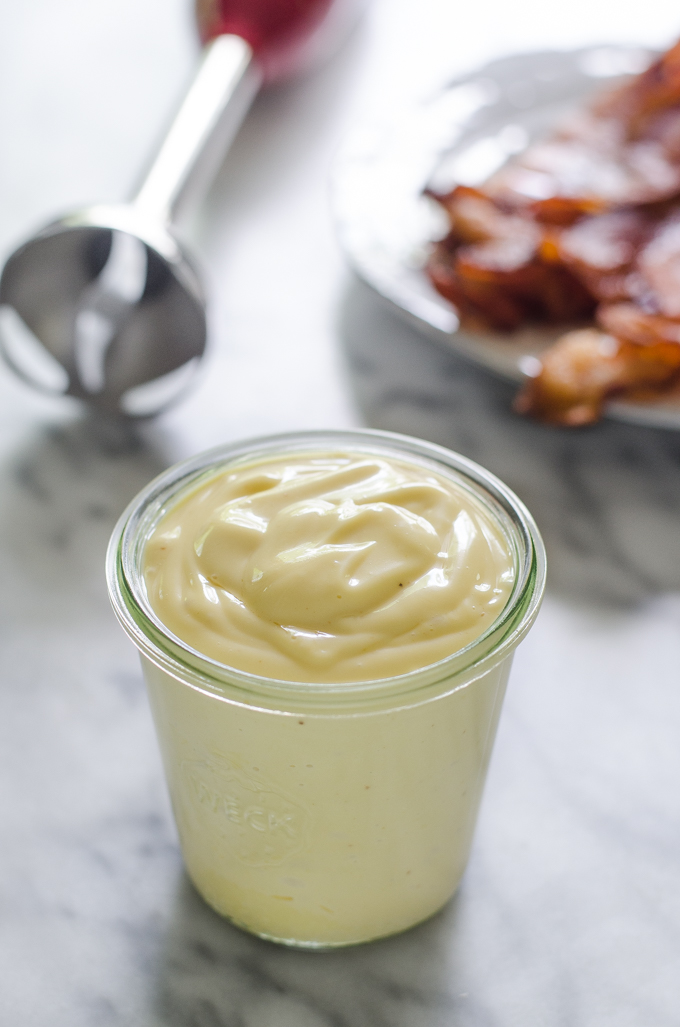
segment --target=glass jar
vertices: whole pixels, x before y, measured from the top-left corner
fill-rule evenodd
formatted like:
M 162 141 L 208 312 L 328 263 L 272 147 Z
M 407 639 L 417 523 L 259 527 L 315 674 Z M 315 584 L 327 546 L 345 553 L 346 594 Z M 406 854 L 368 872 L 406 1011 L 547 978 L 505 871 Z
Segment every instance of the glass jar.
M 148 485 L 127 508 L 114 531 L 107 556 L 108 583 L 115 614 L 140 653 L 187 872 L 208 904 L 240 927 L 276 942 L 313 948 L 348 945 L 390 935 L 426 919 L 442 907 L 456 890 L 465 868 L 513 653 L 537 616 L 545 581 L 545 553 L 536 525 L 523 504 L 502 482 L 474 463 L 439 446 L 395 434 L 375 431 L 304 432 L 252 440 L 218 448 L 171 468 Z M 501 529 L 514 563 L 515 583 L 506 606 L 485 633 L 457 653 L 424 668 L 386 679 L 338 684 L 280 681 L 230 668 L 200 654 L 170 632 L 152 610 L 145 592 L 143 566 L 145 543 L 169 508 L 219 470 L 287 454 L 338 451 L 403 459 L 453 478 L 482 504 Z

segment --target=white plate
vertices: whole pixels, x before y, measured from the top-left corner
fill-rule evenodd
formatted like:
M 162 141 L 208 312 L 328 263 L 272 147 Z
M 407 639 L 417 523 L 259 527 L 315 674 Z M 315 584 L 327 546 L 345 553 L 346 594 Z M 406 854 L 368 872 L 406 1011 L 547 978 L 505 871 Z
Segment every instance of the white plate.
M 342 245 L 359 275 L 417 327 L 472 360 L 511 380 L 522 380 L 521 361 L 541 351 L 565 329 L 525 328 L 511 334 L 461 332 L 454 308 L 432 288 L 423 270 L 432 241 L 447 233 L 446 217 L 436 204 L 421 194 L 427 184 L 443 191 L 457 183 L 478 185 L 511 156 L 550 130 L 567 111 L 623 75 L 640 72 L 654 56 L 647 50 L 618 47 L 600 47 L 568 52 L 539 52 L 502 58 L 463 78 L 456 80 L 401 114 L 397 122 L 375 126 L 352 139 L 339 159 L 334 185 L 334 206 Z M 653 426 L 680 429 L 680 388 L 655 402 L 612 402 L 607 405 L 607 416 Z

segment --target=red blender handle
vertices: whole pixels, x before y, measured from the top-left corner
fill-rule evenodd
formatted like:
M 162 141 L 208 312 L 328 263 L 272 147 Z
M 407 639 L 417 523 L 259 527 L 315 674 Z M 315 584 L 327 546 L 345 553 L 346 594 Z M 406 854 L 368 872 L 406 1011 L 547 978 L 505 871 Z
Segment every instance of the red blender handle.
M 305 70 L 330 54 L 342 40 L 365 4 L 365 0 L 196 0 L 197 23 L 205 48 L 195 79 L 155 160 L 133 201 L 138 210 L 166 221 L 173 220 L 184 203 L 206 187 L 219 165 L 252 100 L 260 85 L 278 81 Z
M 238 36 L 249 42 L 266 83 L 281 80 L 304 70 L 324 56 L 341 40 L 362 5 L 360 0 L 196 0 L 196 15 L 201 39 L 205 44 L 223 33 Z

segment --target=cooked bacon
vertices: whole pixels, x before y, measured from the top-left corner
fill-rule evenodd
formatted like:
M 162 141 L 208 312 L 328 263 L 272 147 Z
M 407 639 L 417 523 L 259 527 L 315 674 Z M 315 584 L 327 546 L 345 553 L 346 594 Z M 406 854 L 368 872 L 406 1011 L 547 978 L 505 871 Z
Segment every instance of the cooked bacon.
M 579 216 L 596 214 L 623 206 L 659 202 L 680 195 L 680 168 L 678 164 L 680 129 L 676 117 L 678 111 L 671 105 L 655 109 L 654 117 L 645 121 L 645 131 L 633 131 L 631 126 L 633 98 L 629 93 L 630 85 L 616 92 L 608 104 L 601 102 L 574 114 L 557 127 L 551 136 L 533 144 L 497 172 L 485 183 L 483 191 L 502 207 L 515 210 L 529 210 L 532 216 L 545 223 L 570 224 Z M 675 84 L 668 94 L 673 104 L 680 105 L 680 91 L 674 92 Z
M 680 317 L 680 211 L 676 211 L 659 224 L 652 237 L 638 255 L 637 265 L 642 281 L 647 287 L 645 299 L 648 305 L 652 305 L 661 313 L 670 318 Z
M 456 305 L 469 326 L 471 322 L 500 330 L 511 330 L 526 321 L 558 322 L 578 319 L 590 313 L 594 306 L 591 296 L 565 267 L 559 264 L 555 247 L 546 246 L 546 232 L 533 221 L 500 211 L 491 200 L 475 190 L 459 187 L 440 200 L 449 214 L 451 233 L 435 249 L 429 262 L 428 273 L 438 291 Z
M 570 226 L 583 217 L 600 213 L 605 209 L 605 205 L 599 201 L 567 196 L 554 195 L 542 200 L 536 200 L 528 206 L 527 212 L 539 222 L 545 225 Z
M 533 145 L 493 176 L 485 186 L 485 191 L 501 206 L 516 210 L 529 209 L 537 219 L 552 222 L 559 208 L 563 218 L 570 207 L 574 216 L 597 213 L 624 206 L 654 203 L 680 195 L 680 168 L 657 139 L 627 140 L 614 137 L 603 122 L 599 131 L 586 138 L 571 136 L 556 138 Z
M 426 270 L 436 288 L 457 307 L 464 325 L 478 329 L 512 330 L 528 322 L 572 322 L 595 316 L 603 332 L 593 328 L 568 333 L 543 355 L 538 374 L 527 381 L 516 403 L 517 409 L 556 424 L 586 424 L 598 418 L 609 395 L 639 396 L 663 388 L 680 374 L 680 41 L 643 73 L 574 115 L 545 140 L 529 147 L 477 189 L 460 186 L 436 198 L 448 212 L 451 232 L 434 250 Z
M 643 345 L 650 345 L 660 342 L 680 343 L 680 319 L 671 319 L 662 315 L 647 313 L 631 302 L 600 306 L 597 311 L 597 321 L 604 331 L 620 339 Z
M 567 426 L 580 426 L 598 421 L 605 400 L 613 395 L 633 392 L 642 389 L 658 389 L 671 383 L 680 373 L 680 345 L 672 342 L 658 342 L 642 345 L 619 339 L 592 328 L 567 333 L 542 356 L 538 373 L 528 379 L 516 399 L 514 409 L 549 423 Z
M 592 296 L 599 300 L 612 301 L 629 299 L 635 284 L 629 279 L 638 251 L 643 242 L 652 232 L 653 223 L 649 215 L 639 210 L 625 210 L 605 214 L 601 216 L 584 218 L 572 227 L 560 233 L 557 245 L 559 258 L 583 284 Z
M 674 162 L 680 161 L 680 109 L 672 108 L 658 114 L 648 127 L 645 134 L 647 138 L 658 141 L 668 158 Z
M 450 237 L 438 246 L 431 257 L 428 270 L 431 280 L 440 293 L 456 306 L 466 326 L 482 330 L 490 328 L 502 331 L 512 330 L 526 320 L 529 312 L 525 303 L 507 287 L 511 277 L 507 272 L 496 273 L 490 268 L 477 268 L 473 262 L 461 266 L 458 256 L 460 249 Z M 449 251 L 455 247 L 454 255 Z
M 451 235 L 457 243 L 468 244 L 481 243 L 496 239 L 517 237 L 530 238 L 536 245 L 541 234 L 535 225 L 520 217 L 509 215 L 498 208 L 489 197 L 479 190 L 464 186 L 457 186 L 450 193 L 442 195 L 426 190 L 427 194 L 439 202 L 447 212 L 450 221 Z

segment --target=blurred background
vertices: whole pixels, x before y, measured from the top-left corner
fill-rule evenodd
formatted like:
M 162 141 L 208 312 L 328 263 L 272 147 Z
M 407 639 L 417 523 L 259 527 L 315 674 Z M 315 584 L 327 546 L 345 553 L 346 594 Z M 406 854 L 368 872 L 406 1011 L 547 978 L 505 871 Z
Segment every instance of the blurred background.
M 335 239 L 328 195 L 332 164 L 343 138 L 397 112 L 402 105 L 496 56 L 520 50 L 576 47 L 606 41 L 663 46 L 678 33 L 677 14 L 671 4 L 656 0 L 647 5 L 575 2 L 565 5 L 477 3 L 464 6 L 439 0 L 371 0 L 362 21 L 334 58 L 312 77 L 260 94 L 207 199 L 182 228 L 203 266 L 210 295 L 211 351 L 201 386 L 162 422 L 164 430 L 181 432 L 191 452 L 221 437 L 289 428 L 351 423 L 357 415 L 339 368 L 337 315 L 348 276 Z M 4 256 L 29 233 L 54 216 L 91 202 L 125 199 L 138 182 L 191 77 L 200 53 L 190 0 L 85 3 L 77 0 L 44 1 L 25 9 L 6 3 L 0 11 L 0 129 L 4 143 L 0 174 L 0 252 Z M 23 419 L 34 398 L 2 373 L 2 416 Z M 324 391 L 311 386 L 323 375 Z
M 207 196 L 180 224 L 201 265 L 209 297 L 209 347 L 199 382 L 183 401 L 153 421 L 127 427 L 88 414 L 73 400 L 41 397 L 0 368 L 0 1022 L 75 1027 L 96 1024 L 210 1027 L 524 1027 L 530 1024 L 656 1027 L 677 1023 L 680 914 L 677 879 L 680 557 L 680 434 L 610 422 L 576 433 L 522 421 L 509 411 L 513 387 L 421 337 L 350 272 L 335 237 L 329 182 L 344 139 L 384 121 L 445 82 L 506 53 L 616 42 L 663 48 L 680 35 L 680 12 L 667 1 L 570 0 L 566 3 L 429 0 L 370 0 L 360 21 L 329 62 L 299 80 L 260 92 Z M 153 475 L 177 460 L 231 439 L 285 430 L 364 425 L 408 432 L 451 446 L 498 472 L 530 506 L 546 539 L 550 563 L 549 594 L 535 631 L 518 654 L 471 864 L 461 894 L 441 916 L 406 936 L 353 952 L 314 956 L 281 951 L 239 933 L 210 913 L 184 880 L 136 658 L 109 610 L 102 571 L 106 541 L 125 504 Z M 195 70 L 200 51 L 190 0 L 37 0 L 0 4 L 0 257 L 53 216 L 90 202 L 125 199 L 137 184 Z

